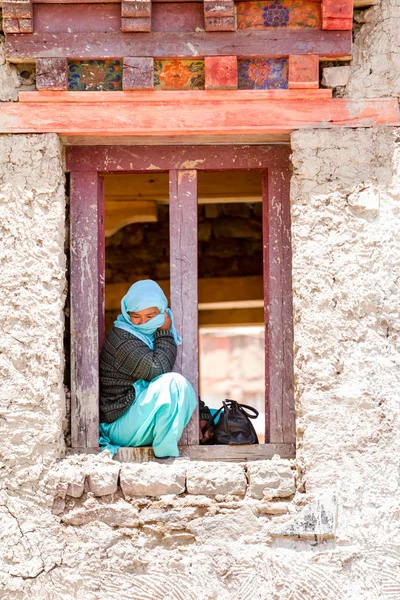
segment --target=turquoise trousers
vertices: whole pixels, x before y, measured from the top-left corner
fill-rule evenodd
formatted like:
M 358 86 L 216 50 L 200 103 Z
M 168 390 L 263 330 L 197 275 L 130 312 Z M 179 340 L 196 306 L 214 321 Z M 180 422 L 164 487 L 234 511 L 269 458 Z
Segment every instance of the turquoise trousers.
M 192 385 L 181 375 L 177 373 L 166 373 L 148 382 L 141 379 L 134 384 L 136 395 L 135 401 L 124 414 L 111 424 L 101 423 L 99 443 L 103 450 L 108 449 L 113 456 L 121 446 L 126 447 L 153 446 L 155 457 L 179 456 L 178 443 L 183 431 L 196 407 L 197 399 Z

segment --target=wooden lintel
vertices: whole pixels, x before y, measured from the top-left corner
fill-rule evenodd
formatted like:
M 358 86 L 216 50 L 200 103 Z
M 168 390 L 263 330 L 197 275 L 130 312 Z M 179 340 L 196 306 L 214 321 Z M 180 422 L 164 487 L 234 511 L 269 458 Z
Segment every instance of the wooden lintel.
M 162 102 L 161 92 L 149 92 L 152 96 L 151 100 L 133 104 L 121 102 L 110 105 L 104 102 L 70 103 L 2 103 L 0 107 L 0 133 L 54 133 L 71 136 L 128 136 L 137 137 L 182 136 L 190 145 L 192 136 L 206 136 L 210 140 L 221 144 L 227 136 L 232 142 L 237 134 L 242 139 L 253 136 L 289 134 L 301 128 L 369 127 L 383 125 L 400 125 L 399 107 L 396 99 L 356 100 L 342 99 L 299 101 L 266 101 L 257 96 L 252 101 L 250 92 L 246 95 L 237 95 L 239 91 L 226 91 L 216 100 L 207 99 L 206 92 L 191 92 L 189 96 L 180 98 L 179 93 Z
M 338 58 L 351 55 L 352 36 L 350 31 L 294 30 L 281 30 L 271 31 L 194 32 L 150 32 L 135 36 L 120 32 L 107 33 L 101 36 L 97 33 L 58 34 L 40 33 L 22 35 L 10 34 L 6 38 L 5 51 L 8 60 L 23 61 L 39 58 L 59 57 L 87 59 L 94 58 L 100 59 L 133 56 L 161 58 L 169 57 L 188 58 L 211 56 L 236 56 L 240 57 L 267 56 L 285 57 L 291 54 L 316 54 L 334 58 Z
M 144 171 L 148 173 L 154 172 L 158 173 L 172 169 L 187 169 L 194 166 L 197 171 L 235 171 L 258 170 L 289 160 L 290 148 L 282 145 L 200 145 L 172 145 L 166 146 L 111 146 L 103 145 L 92 147 L 82 147 L 68 148 L 66 154 L 66 161 L 67 171 L 89 171 L 96 170 L 102 173 L 110 173 L 137 172 Z
M 237 302 L 251 300 L 263 300 L 263 280 L 262 276 L 248 276 L 246 277 L 208 278 L 198 280 L 198 297 L 199 303 L 212 303 Z M 106 310 L 119 310 L 121 299 L 124 296 L 131 285 L 141 278 L 139 277 L 127 283 L 115 283 L 107 284 L 106 291 L 106 302 L 105 306 Z M 169 280 L 161 280 L 157 281 L 168 298 L 170 294 L 170 284 Z
M 118 201 L 107 201 L 105 207 L 105 237 L 111 236 L 120 229 L 130 224 L 148 222 L 157 222 L 157 206 L 155 201 L 134 201 L 120 200 Z

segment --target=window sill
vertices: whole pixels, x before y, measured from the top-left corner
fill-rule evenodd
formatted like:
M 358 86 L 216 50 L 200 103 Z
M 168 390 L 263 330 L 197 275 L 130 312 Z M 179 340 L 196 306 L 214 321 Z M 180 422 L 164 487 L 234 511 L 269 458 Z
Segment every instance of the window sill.
M 295 444 L 272 444 L 245 445 L 237 446 L 221 445 L 199 446 L 180 446 L 180 450 L 181 456 L 194 461 L 217 461 L 242 462 L 271 459 L 275 454 L 282 458 L 295 458 Z M 129 447 L 119 448 L 119 450 L 115 456 L 115 460 L 122 463 L 131 462 L 142 463 L 140 462 L 158 461 L 154 454 L 152 448 L 148 447 L 133 448 Z M 100 448 L 69 448 L 66 452 L 67 455 L 76 454 L 94 454 L 100 452 Z

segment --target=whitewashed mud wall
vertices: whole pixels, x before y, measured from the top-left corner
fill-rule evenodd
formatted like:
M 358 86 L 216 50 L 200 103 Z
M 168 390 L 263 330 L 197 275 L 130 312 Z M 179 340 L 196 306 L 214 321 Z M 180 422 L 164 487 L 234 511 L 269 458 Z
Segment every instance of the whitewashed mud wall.
M 5 136 L 1 138 L 1 230 L 2 358 L 0 506 L 0 597 L 5 599 L 150 600 L 180 599 L 247 600 L 398 600 L 400 592 L 399 513 L 399 366 L 398 337 L 400 131 L 390 128 L 377 130 L 305 131 L 293 135 L 293 218 L 296 367 L 299 447 L 297 461 L 265 461 L 247 466 L 181 462 L 169 465 L 119 465 L 106 456 L 58 458 L 62 449 L 63 392 L 62 311 L 64 296 L 64 197 L 60 147 L 55 136 Z M 295 472 L 298 490 L 293 497 Z
M 106 456 L 59 458 L 63 449 L 62 424 L 64 414 L 62 337 L 64 292 L 64 181 L 61 150 L 56 135 L 0 136 L 0 598 L 7 600 L 187 600 L 396 600 L 400 599 L 399 433 L 399 394 L 400 130 L 382 129 L 298 131 L 292 139 L 294 169 L 292 191 L 296 398 L 298 413 L 298 454 L 296 462 L 267 460 L 260 465 L 195 465 L 184 462 L 159 467 L 119 465 Z M 397 46 L 394 22 L 396 3 L 385 0 L 357 36 L 356 59 L 347 92 L 354 95 L 368 77 L 367 97 L 397 95 L 394 79 L 385 75 L 374 61 L 375 52 L 395 58 Z M 13 75 L 0 60 L 0 75 L 11 85 Z M 372 76 L 357 74 L 363 60 Z M 4 99 L 15 99 L 11 90 Z M 297 490 L 293 497 L 295 474 Z

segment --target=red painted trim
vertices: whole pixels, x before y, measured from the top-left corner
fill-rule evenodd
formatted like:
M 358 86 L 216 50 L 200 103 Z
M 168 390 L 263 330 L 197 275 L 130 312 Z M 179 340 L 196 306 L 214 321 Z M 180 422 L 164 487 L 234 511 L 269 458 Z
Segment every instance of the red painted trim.
M 171 169 L 184 169 L 190 165 L 198 170 L 222 171 L 227 170 L 260 170 L 287 160 L 290 154 L 290 148 L 286 146 L 272 145 L 251 146 L 239 145 L 229 146 L 78 146 L 66 148 L 66 162 L 68 171 L 93 171 L 113 173 L 148 171 L 167 171 Z
M 293 339 L 291 294 L 291 261 L 289 195 L 289 160 L 290 148 L 279 146 L 236 146 L 94 147 L 73 147 L 67 149 L 67 168 L 71 170 L 71 290 L 72 378 L 72 443 L 74 447 L 93 447 L 97 445 L 98 435 L 98 353 L 103 341 L 104 289 L 104 199 L 103 182 L 98 172 L 126 172 L 170 169 L 170 205 L 171 285 L 171 304 L 175 315 L 177 327 L 183 337 L 183 344 L 179 352 L 176 367 L 198 390 L 197 233 L 197 170 L 204 169 L 216 170 L 253 169 L 268 171 L 269 177 L 264 173 L 264 228 L 266 317 L 267 333 L 266 338 L 267 442 L 294 442 L 294 421 L 292 347 Z M 184 434 L 183 443 L 194 446 L 198 443 L 198 412 L 196 411 Z
M 71 175 L 71 198 L 70 211 L 71 233 L 71 279 L 70 283 L 71 295 L 71 446 L 76 447 L 98 447 L 99 411 L 98 407 L 99 389 L 98 367 L 99 345 L 99 263 L 98 259 L 99 237 L 99 213 L 98 209 L 99 187 L 99 177 L 97 172 L 73 173 Z
M 171 307 L 174 313 L 177 329 L 182 337 L 182 344 L 179 348 L 175 369 L 187 378 L 192 384 L 198 396 L 198 278 L 197 211 L 197 170 L 171 170 L 169 175 L 170 213 L 170 282 Z M 199 421 L 198 406 L 183 435 L 183 442 L 187 445 L 197 445 L 199 441 Z
M 287 161 L 268 170 L 263 176 L 263 228 L 264 272 L 265 326 L 266 373 L 266 443 L 295 442 L 295 426 L 293 376 L 293 328 L 292 303 L 291 258 L 290 205 L 289 189 L 290 181 L 289 165 Z
M 99 334 L 99 354 L 101 351 L 105 341 L 105 251 L 105 206 L 104 183 L 104 179 L 99 176 L 98 183 L 98 266 L 99 288 L 98 330 Z
M 147 97 L 148 101 L 133 103 L 126 102 L 114 103 L 110 106 L 106 102 L 45 104 L 41 103 L 0 103 L 0 133 L 41 133 L 54 132 L 60 135 L 77 136 L 120 136 L 136 138 L 156 138 L 168 136 L 178 136 L 190 144 L 192 137 L 205 137 L 208 142 L 229 140 L 235 142 L 235 138 L 265 141 L 265 136 L 288 135 L 298 128 L 368 127 L 382 125 L 398 125 L 400 121 L 399 105 L 395 99 L 355 101 L 344 99 L 297 101 L 264 101 L 259 95 L 252 100 L 236 91 L 220 91 L 221 96 L 218 101 L 214 97 L 207 96 L 207 92 L 192 92 L 192 96 L 173 95 L 169 100 L 159 92 L 150 92 Z M 219 92 L 209 92 L 214 95 Z
M 49 103 L 53 104 L 62 103 L 91 103 L 103 102 L 112 103 L 127 102 L 132 103 L 151 102 L 167 104 L 171 102 L 188 102 L 211 101 L 219 102 L 241 100 L 248 102 L 279 100 L 287 101 L 300 100 L 315 100 L 332 99 L 332 89 L 308 90 L 302 90 L 236 90 L 233 94 L 222 91 L 157 91 L 156 93 L 147 91 L 129 91 L 97 92 L 73 91 L 61 92 L 35 91 L 19 92 L 19 103 Z

